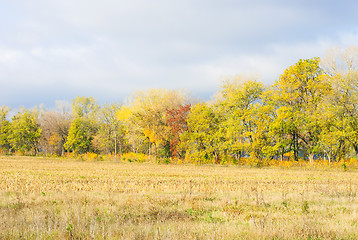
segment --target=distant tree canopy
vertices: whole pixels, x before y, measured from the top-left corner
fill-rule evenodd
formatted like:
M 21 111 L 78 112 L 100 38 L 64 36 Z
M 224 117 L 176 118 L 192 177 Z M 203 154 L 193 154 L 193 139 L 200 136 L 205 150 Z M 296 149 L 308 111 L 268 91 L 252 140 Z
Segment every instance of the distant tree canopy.
M 91 97 L 78 97 L 72 100 L 72 111 L 66 110 L 69 104 L 59 106 L 57 110 L 29 110 L 23 109 L 9 118 L 10 109 L 5 106 L 0 106 L 0 148 L 3 153 L 53 154 L 60 155 L 67 153 L 81 154 L 89 153 L 120 155 L 131 152 L 144 154 L 157 158 L 174 158 L 192 162 L 210 163 L 233 162 L 249 157 L 259 162 L 269 159 L 305 159 L 311 162 L 318 158 L 325 158 L 333 161 L 358 156 L 358 47 L 351 47 L 344 50 L 337 49 L 329 51 L 322 61 L 317 57 L 310 59 L 302 59 L 285 70 L 272 86 L 266 86 L 255 79 L 240 75 L 224 80 L 213 101 L 207 102 L 194 102 L 184 91 L 163 89 L 152 89 L 134 93 L 127 104 L 106 104 L 101 106 Z

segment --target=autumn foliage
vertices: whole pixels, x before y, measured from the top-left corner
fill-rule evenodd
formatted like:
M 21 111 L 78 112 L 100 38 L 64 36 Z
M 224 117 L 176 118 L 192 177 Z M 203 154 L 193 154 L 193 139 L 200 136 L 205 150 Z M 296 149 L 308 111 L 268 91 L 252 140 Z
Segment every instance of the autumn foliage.
M 277 161 L 307 161 L 312 164 L 323 159 L 331 163 L 347 159 L 357 158 L 358 151 L 358 65 L 355 60 L 358 55 L 358 48 L 352 47 L 322 60 L 317 57 L 310 59 L 302 59 L 286 69 L 273 85 L 266 86 L 256 79 L 240 75 L 225 79 L 213 100 L 209 102 L 194 102 L 184 91 L 163 89 L 152 89 L 134 93 L 125 104 L 109 104 L 101 106 L 92 97 L 78 97 L 72 100 L 71 105 L 62 104 L 57 110 L 31 109 L 22 109 L 9 120 L 9 108 L 5 106 L 0 107 L 0 150 L 6 154 L 20 153 L 64 156 L 65 155 L 78 155 L 85 156 L 88 152 L 100 156 L 104 155 L 117 157 L 126 156 L 142 156 L 139 158 L 167 162 L 220 163 L 247 163 L 260 166 Z
M 174 157 L 182 157 L 182 154 L 178 150 L 180 142 L 180 135 L 187 131 L 188 131 L 187 118 L 191 108 L 191 104 L 187 104 L 180 106 L 177 108 L 173 108 L 169 110 L 167 110 L 166 115 L 166 122 L 169 127 L 170 127 L 172 136 L 170 140 L 170 148 L 171 156 Z

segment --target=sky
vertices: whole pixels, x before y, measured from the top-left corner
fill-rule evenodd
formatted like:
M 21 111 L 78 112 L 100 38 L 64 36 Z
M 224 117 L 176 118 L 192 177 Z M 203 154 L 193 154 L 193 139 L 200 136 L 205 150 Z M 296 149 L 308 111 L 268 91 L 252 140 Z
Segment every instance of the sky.
M 100 103 L 115 103 L 124 101 L 132 92 L 154 88 L 184 89 L 194 96 L 207 101 L 218 89 L 222 80 L 240 74 L 254 75 L 260 81 L 267 85 L 273 84 L 284 70 L 299 60 L 318 56 L 322 57 L 329 48 L 337 46 L 343 48 L 358 44 L 358 1 L 336 0 L 298 0 L 294 1 L 282 0 L 160 0 L 24 0 L 0 0 L 0 104 L 15 108 L 22 106 L 29 108 L 43 103 L 48 108 L 55 106 L 56 100 L 70 100 L 78 96 L 92 96 Z

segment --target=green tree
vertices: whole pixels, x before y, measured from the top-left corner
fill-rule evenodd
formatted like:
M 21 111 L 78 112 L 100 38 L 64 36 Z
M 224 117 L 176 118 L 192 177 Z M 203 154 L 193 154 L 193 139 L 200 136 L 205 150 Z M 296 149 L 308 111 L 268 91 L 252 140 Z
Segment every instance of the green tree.
M 81 154 L 93 151 L 92 145 L 92 141 L 96 131 L 97 130 L 95 126 L 92 121 L 86 118 L 77 118 L 72 121 L 67 140 L 64 146 L 66 150 L 73 152 L 77 154 Z
M 32 151 L 35 156 L 38 151 L 38 146 L 39 140 L 41 136 L 41 129 L 38 123 L 36 114 L 27 110 L 23 110 L 15 115 L 12 119 L 9 137 L 9 141 L 15 151 L 20 151 L 21 153 L 25 153 L 28 151 Z
M 11 122 L 7 120 L 3 120 L 5 121 L 2 121 L 0 131 L 0 149 L 1 149 L 6 152 L 9 152 L 9 154 L 12 147 L 10 140 L 11 128 Z
M 10 151 L 11 147 L 11 145 L 9 139 L 10 136 L 9 136 L 11 128 L 11 124 L 10 121 L 7 120 L 7 116 L 10 110 L 10 108 L 3 105 L 4 106 L 0 106 L 0 149 L 7 152 Z
M 92 97 L 78 97 L 72 100 L 72 109 L 73 119 L 70 126 L 69 131 L 66 142 L 64 146 L 66 150 L 76 153 L 81 154 L 95 150 L 92 145 L 92 141 L 98 129 L 98 111 L 99 107 L 96 102 Z

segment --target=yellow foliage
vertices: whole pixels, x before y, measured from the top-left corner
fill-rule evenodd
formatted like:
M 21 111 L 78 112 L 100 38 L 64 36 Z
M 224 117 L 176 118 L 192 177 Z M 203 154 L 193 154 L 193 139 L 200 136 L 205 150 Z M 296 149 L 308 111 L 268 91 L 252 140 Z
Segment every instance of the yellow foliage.
M 87 161 L 92 161 L 99 160 L 101 159 L 99 155 L 95 153 L 87 152 L 87 153 L 80 155 L 80 158 Z
M 150 157 L 144 154 L 140 153 L 129 152 L 131 153 L 126 153 L 122 154 L 122 160 L 132 162 L 145 162 L 150 160 Z
M 51 135 L 48 141 L 48 142 L 51 146 L 55 146 L 59 144 L 61 140 L 61 136 L 57 133 L 55 133 Z
M 118 112 L 117 113 L 117 119 L 121 121 L 125 121 L 130 118 L 130 117 L 132 114 L 132 112 L 130 108 L 125 106 L 122 106 Z

